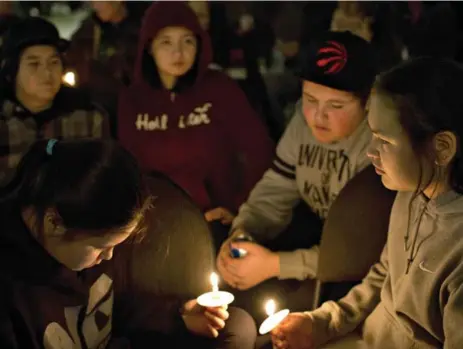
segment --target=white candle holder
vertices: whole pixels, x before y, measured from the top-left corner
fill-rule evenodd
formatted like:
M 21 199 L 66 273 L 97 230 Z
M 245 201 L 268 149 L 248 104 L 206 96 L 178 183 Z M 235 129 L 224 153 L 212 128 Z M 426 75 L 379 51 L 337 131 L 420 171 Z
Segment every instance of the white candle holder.
M 212 286 L 212 291 L 205 293 L 201 295 L 197 298 L 197 303 L 204 307 L 221 307 L 229 304 L 234 301 L 234 297 L 231 293 L 223 291 L 219 291 L 218 284 L 219 281 L 217 273 L 212 273 L 210 277 L 210 281 Z
M 268 317 L 264 320 L 259 329 L 259 334 L 264 335 L 272 331 L 276 327 L 287 317 L 290 312 L 289 309 L 283 309 L 276 313 L 275 314 L 276 304 L 273 300 L 268 300 L 265 307 Z M 275 349 L 275 346 L 271 346 Z
M 208 292 L 201 295 L 197 298 L 197 300 L 198 304 L 204 307 L 221 307 L 229 304 L 233 302 L 234 301 L 234 297 L 231 293 L 223 291 L 211 291 L 213 292 Z
M 276 327 L 287 317 L 290 312 L 289 309 L 285 309 L 271 315 L 266 319 L 264 321 L 261 325 L 259 329 L 259 334 L 262 335 L 266 334 L 270 332 Z

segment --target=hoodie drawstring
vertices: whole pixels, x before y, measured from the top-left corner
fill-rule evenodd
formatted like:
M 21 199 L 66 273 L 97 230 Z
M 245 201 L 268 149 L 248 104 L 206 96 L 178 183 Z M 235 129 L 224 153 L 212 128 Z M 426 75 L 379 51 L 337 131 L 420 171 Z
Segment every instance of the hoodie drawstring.
M 423 209 L 420 213 L 418 217 L 418 221 L 414 236 L 412 241 L 411 246 L 408 246 L 409 232 L 410 226 L 407 227 L 407 233 L 404 239 L 404 245 L 405 251 L 411 250 L 407 259 L 407 265 L 405 274 L 408 274 L 411 266 L 415 259 L 418 254 L 419 250 L 424 242 L 428 240 L 434 233 L 436 231 L 435 226 L 435 220 L 433 221 L 433 225 L 430 233 L 426 236 L 419 242 L 418 246 L 416 246 L 418 240 L 421 223 L 424 215 L 427 210 L 429 202 L 427 202 Z

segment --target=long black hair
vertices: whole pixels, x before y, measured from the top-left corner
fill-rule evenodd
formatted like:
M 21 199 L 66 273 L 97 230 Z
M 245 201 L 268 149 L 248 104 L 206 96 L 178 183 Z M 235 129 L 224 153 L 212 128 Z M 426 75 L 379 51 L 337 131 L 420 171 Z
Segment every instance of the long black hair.
M 91 140 L 60 141 L 54 140 L 40 140 L 35 142 L 21 160 L 12 181 L 2 190 L 1 201 L 22 209 L 33 208 L 36 214 L 39 238 L 43 238 L 42 228 L 45 214 L 48 209 L 54 209 L 58 215 L 62 225 L 70 231 L 74 229 L 90 231 L 121 229 L 135 222 L 141 230 L 145 210 L 149 207 L 150 198 L 145 188 L 144 179 L 136 161 L 125 149 L 113 141 Z

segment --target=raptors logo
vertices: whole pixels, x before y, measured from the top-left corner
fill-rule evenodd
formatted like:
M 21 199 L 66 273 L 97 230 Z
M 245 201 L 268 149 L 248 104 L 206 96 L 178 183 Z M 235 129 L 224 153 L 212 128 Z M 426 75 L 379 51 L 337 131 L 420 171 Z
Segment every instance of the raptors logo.
M 335 41 L 328 41 L 325 46 L 319 49 L 317 53 L 318 58 L 317 62 L 317 66 L 323 69 L 325 74 L 336 74 L 340 72 L 344 67 L 347 62 L 347 51 L 345 47 L 341 44 Z

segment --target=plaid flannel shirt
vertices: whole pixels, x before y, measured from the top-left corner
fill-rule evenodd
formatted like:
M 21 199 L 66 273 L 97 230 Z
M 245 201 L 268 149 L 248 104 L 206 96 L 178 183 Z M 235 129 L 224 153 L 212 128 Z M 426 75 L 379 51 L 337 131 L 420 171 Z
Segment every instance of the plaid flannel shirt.
M 109 122 L 106 113 L 100 108 L 95 105 L 91 105 L 87 102 L 87 106 L 82 108 L 64 108 L 60 111 L 58 107 L 52 106 L 50 109 L 35 115 L 26 110 L 20 104 L 8 99 L 1 101 L 0 112 L 0 186 L 6 185 L 12 178 L 16 168 L 22 156 L 36 140 L 53 138 L 60 139 L 101 138 L 109 138 Z

